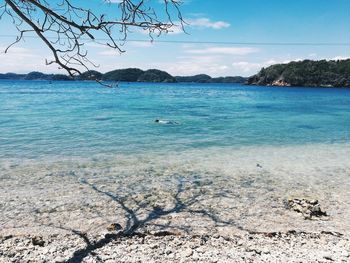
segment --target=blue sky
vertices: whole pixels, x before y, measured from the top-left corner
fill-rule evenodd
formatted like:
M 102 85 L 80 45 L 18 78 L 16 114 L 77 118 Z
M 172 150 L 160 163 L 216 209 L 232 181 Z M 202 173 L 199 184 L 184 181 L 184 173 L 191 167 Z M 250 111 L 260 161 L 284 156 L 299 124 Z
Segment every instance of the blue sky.
M 182 14 L 189 24 L 186 28 L 188 35 L 175 28 L 173 33 L 161 36 L 160 40 L 239 42 L 249 43 L 253 42 L 286 43 L 290 42 L 325 43 L 333 42 L 342 43 L 350 43 L 350 0 L 344 0 L 198 0 L 184 0 L 182 7 Z M 188 75 L 204 73 L 214 76 L 241 75 L 246 76 L 254 74 L 262 67 L 277 63 L 303 59 L 341 59 L 350 57 L 350 46 L 284 46 L 238 45 L 169 43 L 127 42 L 123 48 L 127 51 L 121 55 L 112 50 L 90 43 L 85 47 L 89 50 L 90 58 L 100 66 L 97 70 L 104 72 L 117 68 L 138 67 L 143 69 L 154 68 L 163 69 L 174 75 Z M 0 53 L 0 72 L 25 72 L 36 70 L 47 72 L 59 72 L 56 66 L 45 66 L 45 58 L 50 58 L 51 54 L 43 44 L 38 39 L 27 39 L 13 48 L 7 54 Z M 101 0 L 91 0 L 90 7 L 99 12 L 106 12 L 112 16 L 117 10 L 117 4 L 107 5 Z M 0 21 L 0 35 L 15 35 L 15 30 L 10 20 L 4 19 Z M 147 36 L 136 30 L 129 35 L 129 39 L 141 39 L 148 40 Z M 7 37 L 0 37 L 0 47 L 2 51 L 10 43 L 13 38 Z M 156 6 L 160 8 L 159 0 L 148 0 Z M 77 4 L 81 3 L 86 6 L 86 1 L 74 0 Z

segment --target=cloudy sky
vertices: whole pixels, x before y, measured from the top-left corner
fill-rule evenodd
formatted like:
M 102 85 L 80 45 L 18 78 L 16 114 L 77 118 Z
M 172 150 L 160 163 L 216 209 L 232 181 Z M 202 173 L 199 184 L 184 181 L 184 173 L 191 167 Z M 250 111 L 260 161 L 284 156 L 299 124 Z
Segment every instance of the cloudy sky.
M 128 40 L 145 40 L 143 41 L 127 41 L 123 47 L 126 52 L 122 54 L 92 42 L 86 44 L 85 48 L 89 51 L 90 59 L 100 66 L 96 69 L 103 72 L 119 68 L 136 67 L 144 69 L 155 68 L 164 70 L 174 75 L 190 75 L 204 73 L 214 76 L 240 75 L 247 76 L 254 74 L 261 68 L 272 64 L 304 59 L 341 59 L 350 57 L 350 45 L 323 46 L 319 45 L 265 45 L 257 43 L 350 43 L 350 0 L 344 0 L 185 0 L 182 6 L 182 13 L 187 23 L 186 29 L 187 33 L 182 32 L 179 28 L 174 28 L 173 32 L 155 39 L 154 43 L 150 42 L 148 36 L 139 30 L 135 30 L 128 36 Z M 37 70 L 48 72 L 60 72 L 56 66 L 45 66 L 45 59 L 51 57 L 49 50 L 43 45 L 39 39 L 29 38 L 11 48 L 6 55 L 3 51 L 15 38 L 16 31 L 10 19 L 3 18 L 0 22 L 0 72 L 17 72 L 21 73 Z M 106 12 L 111 16 L 117 13 L 118 3 L 107 5 L 101 0 L 91 0 L 89 3 L 96 12 L 102 13 Z M 157 10 L 161 11 L 162 5 L 159 0 L 147 0 L 157 6 Z M 74 0 L 77 5 L 81 4 L 86 6 L 86 0 Z M 160 41 L 176 41 L 176 43 L 157 42 Z

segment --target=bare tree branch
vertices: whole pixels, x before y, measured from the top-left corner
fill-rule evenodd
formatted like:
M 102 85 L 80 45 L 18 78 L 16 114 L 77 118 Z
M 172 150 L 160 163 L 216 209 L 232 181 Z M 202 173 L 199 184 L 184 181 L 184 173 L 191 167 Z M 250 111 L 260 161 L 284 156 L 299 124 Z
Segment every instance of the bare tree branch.
M 181 0 L 164 0 L 162 4 L 163 8 L 161 12 L 153 6 L 160 4 L 155 0 L 148 1 L 142 0 L 120 0 L 118 5 L 114 5 L 111 0 L 104 0 L 105 3 L 116 7 L 115 17 L 111 18 L 109 14 L 102 14 L 86 8 L 73 5 L 73 0 L 56 0 L 52 1 L 40 0 L 4 0 L 4 4 L 0 6 L 0 20 L 4 15 L 8 15 L 11 19 L 19 33 L 15 41 L 9 45 L 5 52 L 11 47 L 21 41 L 27 33 L 33 33 L 37 35 L 50 50 L 55 59 L 46 61 L 46 65 L 56 64 L 61 68 L 67 71 L 70 76 L 80 75 L 82 69 L 89 70 L 90 66 L 97 67 L 94 63 L 90 61 L 87 50 L 85 47 L 87 43 L 92 42 L 114 49 L 121 53 L 125 51 L 121 48 L 132 29 L 139 29 L 147 32 L 152 40 L 154 35 L 158 36 L 170 32 L 172 27 L 179 26 L 183 29 L 184 21 L 180 10 Z M 99 39 L 105 39 L 103 42 Z

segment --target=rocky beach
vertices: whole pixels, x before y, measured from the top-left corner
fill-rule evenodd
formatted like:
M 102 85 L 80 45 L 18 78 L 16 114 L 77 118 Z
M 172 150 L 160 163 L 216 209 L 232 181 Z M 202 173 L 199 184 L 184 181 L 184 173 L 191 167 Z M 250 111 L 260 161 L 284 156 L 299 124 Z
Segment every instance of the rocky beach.
M 137 234 L 129 236 L 108 233 L 97 236 L 84 235 L 81 233 L 53 235 L 42 238 L 42 243 L 37 244 L 32 241 L 37 237 L 32 236 L 2 237 L 0 241 L 1 247 L 0 262 L 106 262 L 110 263 L 117 262 L 248 262 L 349 262 L 349 250 L 350 242 L 348 238 L 335 233 L 307 233 L 290 231 L 285 233 L 255 233 L 236 236 L 204 235 L 198 236 L 157 233 L 153 234 Z
M 127 156 L 116 158 L 103 157 L 93 159 L 44 162 L 28 161 L 18 163 L 14 160 L 2 164 L 1 168 L 0 262 L 222 262 L 349 262 L 350 230 L 348 222 L 350 208 L 348 188 L 350 168 L 346 160 L 348 147 L 331 147 L 248 148 L 237 150 L 183 153 L 176 156 Z M 313 157 L 314 150 L 318 152 L 317 158 Z M 326 177 L 333 179 L 323 184 Z M 275 163 L 276 155 L 281 162 Z M 327 159 L 333 162 L 322 162 Z

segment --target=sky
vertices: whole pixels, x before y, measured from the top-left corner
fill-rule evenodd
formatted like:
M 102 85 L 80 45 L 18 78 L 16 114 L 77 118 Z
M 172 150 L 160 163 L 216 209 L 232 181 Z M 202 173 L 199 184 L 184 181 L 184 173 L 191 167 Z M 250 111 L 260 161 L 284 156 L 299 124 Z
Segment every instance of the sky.
M 87 43 L 85 47 L 89 53 L 89 57 L 98 67 L 93 69 L 104 72 L 120 68 L 136 67 L 144 70 L 154 68 L 164 70 L 173 75 L 191 75 L 203 73 L 213 76 L 249 76 L 255 74 L 263 67 L 278 63 L 285 63 L 305 59 L 343 59 L 350 58 L 350 0 L 189 0 L 184 0 L 180 10 L 187 24 L 185 33 L 175 27 L 171 33 L 155 39 L 153 43 L 149 41 L 149 37 L 138 29 L 128 35 L 128 40 L 144 40 L 144 42 L 127 41 L 122 47 L 126 52 L 121 54 L 104 46 L 99 46 L 95 43 Z M 36 70 L 49 73 L 66 73 L 55 66 L 45 66 L 45 59 L 53 57 L 48 49 L 39 39 L 27 38 L 10 49 L 8 53 L 4 53 L 5 48 L 15 39 L 16 29 L 10 20 L 5 17 L 0 20 L 0 72 L 11 72 L 24 73 Z M 118 3 L 106 4 L 101 0 L 89 0 L 89 7 L 99 13 L 106 13 L 111 17 L 118 13 Z M 349 43 L 349 45 L 324 46 L 310 45 L 262 45 L 258 43 Z M 163 6 L 160 0 L 147 0 L 155 6 L 157 12 L 161 12 Z M 74 0 L 75 4 L 87 7 L 87 0 Z M 181 43 L 162 43 L 157 41 L 178 41 Z M 220 42 L 211 44 L 190 42 Z M 224 45 L 222 42 L 232 42 Z M 233 43 L 242 43 L 237 46 Z

